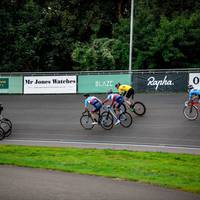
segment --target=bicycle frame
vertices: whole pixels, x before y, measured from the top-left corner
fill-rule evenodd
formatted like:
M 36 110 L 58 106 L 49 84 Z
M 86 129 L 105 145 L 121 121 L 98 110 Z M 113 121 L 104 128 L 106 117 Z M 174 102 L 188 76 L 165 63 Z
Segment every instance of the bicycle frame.
M 110 106 L 104 106 L 103 109 L 111 113 L 111 114 L 116 121 L 118 119 L 116 115 Z
M 196 101 L 192 100 L 188 101 L 185 102 L 185 106 L 189 107 L 190 105 L 191 107 L 194 106 L 198 111 L 199 113 L 200 111 L 200 103 Z
M 88 115 L 89 116 L 90 116 L 93 120 L 91 112 L 88 110 L 82 113 L 83 116 L 86 112 Z M 100 110 L 97 112 L 96 113 L 98 117 L 97 121 L 99 121 L 100 116 L 101 114 Z

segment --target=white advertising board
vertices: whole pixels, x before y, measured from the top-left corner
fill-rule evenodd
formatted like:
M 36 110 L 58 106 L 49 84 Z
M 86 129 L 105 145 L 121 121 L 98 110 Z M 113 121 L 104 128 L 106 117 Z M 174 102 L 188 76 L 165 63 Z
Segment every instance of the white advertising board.
M 195 89 L 200 89 L 200 73 L 190 73 L 189 76 L 189 83 L 191 86 L 192 84 Z
M 76 76 L 25 76 L 24 79 L 24 94 L 59 94 L 72 93 L 76 93 L 76 85 L 77 81 L 76 80 Z

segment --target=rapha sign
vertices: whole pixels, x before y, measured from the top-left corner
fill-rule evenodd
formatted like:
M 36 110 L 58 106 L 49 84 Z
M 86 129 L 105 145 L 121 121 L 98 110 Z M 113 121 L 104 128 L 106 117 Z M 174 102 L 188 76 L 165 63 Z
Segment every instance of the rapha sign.
M 167 72 L 155 73 L 148 72 L 144 73 L 140 73 L 138 72 L 133 74 L 133 87 L 135 88 L 136 92 L 182 92 L 186 91 L 186 88 L 188 84 L 188 72 L 173 72 L 165 73 Z
M 166 74 L 163 79 L 157 79 L 153 76 L 149 77 L 147 80 L 147 86 L 154 86 L 156 91 L 158 90 L 160 86 L 174 86 L 174 84 L 173 80 L 168 79 L 168 77 Z

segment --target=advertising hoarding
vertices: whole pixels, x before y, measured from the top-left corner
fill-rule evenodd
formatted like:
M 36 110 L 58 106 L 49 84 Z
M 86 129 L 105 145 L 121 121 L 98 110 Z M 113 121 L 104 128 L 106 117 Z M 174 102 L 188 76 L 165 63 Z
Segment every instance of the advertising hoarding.
M 82 75 L 78 76 L 78 92 L 81 93 L 105 93 L 110 89 L 114 90 L 112 91 L 117 91 L 115 87 L 115 84 L 119 82 L 122 84 L 131 84 L 131 75 L 127 74 L 118 74 L 116 75 Z
M 23 86 L 23 78 L 20 74 L 20 76 L 6 76 L 2 75 L 4 76 L 0 76 L 0 94 L 22 94 L 23 88 L 22 90 Z
M 188 73 L 186 72 L 182 72 L 178 73 L 169 72 L 171 73 L 134 73 L 133 76 L 133 87 L 137 90 L 135 91 L 144 92 L 181 92 L 186 91 L 188 79 Z
M 190 73 L 189 76 L 189 84 L 192 85 L 193 85 L 194 89 L 199 89 L 200 91 L 200 73 Z
M 24 94 L 59 94 L 76 93 L 76 76 L 25 76 L 24 79 Z

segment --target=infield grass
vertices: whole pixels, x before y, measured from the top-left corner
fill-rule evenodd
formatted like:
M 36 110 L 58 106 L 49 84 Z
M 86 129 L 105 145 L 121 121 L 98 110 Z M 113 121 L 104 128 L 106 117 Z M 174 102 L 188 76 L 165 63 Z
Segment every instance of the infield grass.
M 196 193 L 200 193 L 200 156 L 198 155 L 164 153 L 148 152 L 135 152 L 124 150 L 105 150 L 91 149 L 69 148 L 40 147 L 26 146 L 0 145 L 0 165 L 13 165 L 27 167 L 48 169 L 69 172 L 109 177 L 132 181 L 136 181 L 158 185 L 170 188 L 179 189 Z

